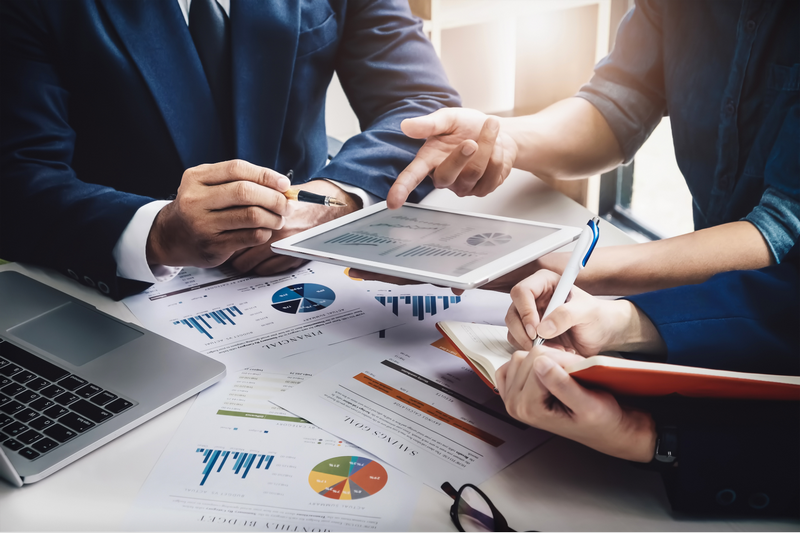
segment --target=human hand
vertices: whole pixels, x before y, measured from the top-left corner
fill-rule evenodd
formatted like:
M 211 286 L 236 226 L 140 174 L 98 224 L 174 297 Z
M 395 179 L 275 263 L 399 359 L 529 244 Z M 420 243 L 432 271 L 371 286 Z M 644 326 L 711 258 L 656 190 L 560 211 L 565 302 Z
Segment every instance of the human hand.
M 436 188 L 448 188 L 460 196 L 484 196 L 498 187 L 509 174 L 516 158 L 517 150 L 516 144 L 510 136 L 502 131 L 500 120 L 496 117 L 486 115 L 476 110 L 461 108 L 444 108 L 429 115 L 405 120 L 401 123 L 401 129 L 407 136 L 417 139 L 427 139 L 412 162 L 400 173 L 387 195 L 387 203 L 390 209 L 399 208 L 406 200 L 411 192 L 430 174 Z
M 146 247 L 147 259 L 150 264 L 177 266 L 194 266 L 206 268 L 220 265 L 238 250 L 263 244 L 269 240 L 275 230 L 284 227 L 284 216 L 290 211 L 288 201 L 283 194 L 290 186 L 288 178 L 272 170 L 239 159 L 215 164 L 206 164 L 191 168 L 184 173 L 175 200 L 163 208 L 156 217 L 149 233 Z
M 506 317 L 506 324 L 509 329 L 508 340 L 516 347 L 529 350 L 532 346 L 532 341 L 537 335 L 548 340 L 548 344 L 584 355 L 592 355 L 605 351 L 637 351 L 655 353 L 665 353 L 663 341 L 651 321 L 628 300 L 603 300 L 590 295 L 574 285 L 566 302 L 552 311 L 545 319 L 541 318 L 560 279 L 559 275 L 548 270 L 540 270 L 515 286 L 511 291 L 512 303 Z
M 303 202 L 291 202 L 292 211 L 286 218 L 286 223 L 280 230 L 274 231 L 269 239 L 265 243 L 242 250 L 235 254 L 230 264 L 241 272 L 253 272 L 259 275 L 270 275 L 298 267 L 308 261 L 303 259 L 277 254 L 270 249 L 272 243 L 323 223 L 348 214 L 360 208 L 360 204 L 336 185 L 328 181 L 319 179 L 293 186 L 295 188 L 338 198 L 347 204 L 343 207 L 331 207 Z
M 653 457 L 656 438 L 655 424 L 651 414 L 621 406 L 610 393 L 588 389 L 582 386 L 569 375 L 565 368 L 583 358 L 578 355 L 539 345 L 529 353 L 524 351 L 515 352 L 510 361 L 498 369 L 496 376 L 497 388 L 511 416 L 530 425 L 576 441 L 608 455 L 639 462 L 649 462 Z

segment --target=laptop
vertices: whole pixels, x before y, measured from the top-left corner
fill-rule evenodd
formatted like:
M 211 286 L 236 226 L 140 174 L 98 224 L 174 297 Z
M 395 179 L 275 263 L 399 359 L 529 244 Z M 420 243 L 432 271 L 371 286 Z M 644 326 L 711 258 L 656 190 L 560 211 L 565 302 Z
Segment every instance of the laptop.
M 223 364 L 149 331 L 106 314 L 88 304 L 16 272 L 0 271 L 0 477 L 17 487 L 38 481 L 222 379 L 226 372 Z

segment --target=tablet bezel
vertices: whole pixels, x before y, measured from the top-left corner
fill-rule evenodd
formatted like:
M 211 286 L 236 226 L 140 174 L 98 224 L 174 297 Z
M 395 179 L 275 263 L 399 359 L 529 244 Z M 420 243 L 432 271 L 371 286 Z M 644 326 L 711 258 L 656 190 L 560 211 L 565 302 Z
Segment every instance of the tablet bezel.
M 465 290 L 479 287 L 487 283 L 577 239 L 583 228 L 545 223 L 499 216 L 467 212 L 437 207 L 408 203 L 403 205 L 413 208 L 479 218 L 496 220 L 531 226 L 557 229 L 554 233 L 512 252 L 503 255 L 482 266 L 460 276 L 454 276 L 367 260 L 345 255 L 329 253 L 298 246 L 298 242 L 303 241 L 387 209 L 386 202 L 384 201 L 272 243 L 271 248 L 275 253 L 356 268 L 366 271 Z

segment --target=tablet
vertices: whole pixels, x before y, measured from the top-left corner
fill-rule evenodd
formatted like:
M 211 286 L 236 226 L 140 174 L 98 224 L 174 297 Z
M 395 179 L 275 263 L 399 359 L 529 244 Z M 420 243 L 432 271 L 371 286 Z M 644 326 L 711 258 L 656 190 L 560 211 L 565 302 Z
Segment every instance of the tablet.
M 372 272 L 461 289 L 476 288 L 577 239 L 582 229 L 482 214 L 476 214 L 406 203 L 398 210 L 390 210 L 382 202 L 273 243 L 271 248 L 277 253 L 356 268 Z

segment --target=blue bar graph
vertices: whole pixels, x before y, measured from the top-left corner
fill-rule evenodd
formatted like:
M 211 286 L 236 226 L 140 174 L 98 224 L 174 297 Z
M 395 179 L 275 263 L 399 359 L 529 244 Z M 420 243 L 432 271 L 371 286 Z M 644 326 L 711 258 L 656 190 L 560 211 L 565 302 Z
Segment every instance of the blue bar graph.
M 275 456 L 271 455 L 227 451 L 210 449 L 198 448 L 195 452 L 203 454 L 203 463 L 205 466 L 202 473 L 203 476 L 199 486 L 204 485 L 212 472 L 220 473 L 229 457 L 235 462 L 230 470 L 238 477 L 241 471 L 241 479 L 245 479 L 252 468 L 255 470 L 261 469 L 268 470 Z M 220 461 L 218 467 L 214 471 L 214 466 Z M 253 465 L 257 457 L 258 463 L 254 466 Z
M 393 313 L 398 317 L 400 312 L 399 305 L 401 302 L 412 307 L 412 316 L 417 317 L 418 320 L 424 320 L 425 316 L 435 316 L 439 310 L 446 310 L 452 305 L 461 302 L 461 296 L 435 296 L 429 295 L 427 296 L 375 296 L 375 299 L 380 303 L 385 306 L 391 305 Z M 441 302 L 441 307 L 437 304 L 437 300 Z
M 244 314 L 235 306 L 220 309 L 196 316 L 179 320 L 173 322 L 174 326 L 182 324 L 213 340 L 213 337 L 209 330 L 213 329 L 211 323 L 224 326 L 228 324 L 236 326 L 235 318 Z

